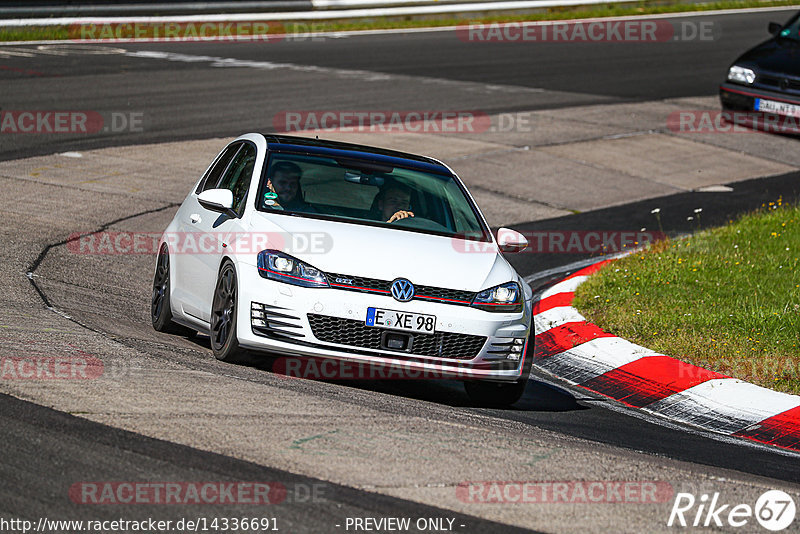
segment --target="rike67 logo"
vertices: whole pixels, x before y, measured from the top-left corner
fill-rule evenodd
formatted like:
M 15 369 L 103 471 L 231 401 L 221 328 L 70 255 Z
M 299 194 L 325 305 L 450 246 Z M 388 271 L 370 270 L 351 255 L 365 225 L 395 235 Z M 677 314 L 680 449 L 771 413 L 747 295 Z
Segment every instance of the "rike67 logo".
M 794 521 L 796 513 L 796 505 L 794 499 L 788 494 L 779 490 L 770 490 L 761 495 L 753 506 L 746 504 L 731 505 L 720 502 L 720 495 L 717 491 L 711 495 L 703 493 L 698 499 L 691 493 L 677 493 L 667 524 L 668 526 L 687 527 L 747 527 L 746 532 L 753 532 L 755 527 L 753 519 L 765 529 L 775 532 L 788 528 Z

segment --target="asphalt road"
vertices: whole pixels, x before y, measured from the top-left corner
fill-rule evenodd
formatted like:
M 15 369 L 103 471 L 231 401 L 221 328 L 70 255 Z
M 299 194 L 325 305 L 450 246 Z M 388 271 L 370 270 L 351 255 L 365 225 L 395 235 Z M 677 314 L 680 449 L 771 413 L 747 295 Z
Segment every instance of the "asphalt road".
M 0 140 L 0 158 L 6 159 L 71 150 L 140 143 L 239 135 L 247 131 L 274 131 L 274 116 L 288 110 L 476 110 L 493 113 L 617 102 L 653 100 L 715 93 L 729 66 L 745 49 L 767 38 L 767 22 L 787 19 L 792 11 L 784 11 L 663 19 L 677 29 L 677 35 L 697 33 L 696 39 L 651 43 L 515 42 L 491 43 L 463 41 L 455 31 L 354 36 L 339 38 L 299 36 L 279 42 L 144 43 L 95 46 L 86 43 L 0 47 L 0 78 L 4 90 L 0 107 L 5 110 L 86 110 L 102 114 L 111 127 L 111 114 L 133 114 L 138 126 L 93 134 L 4 135 Z M 249 68 L 232 68 L 234 61 L 249 62 Z M 713 38 L 700 39 L 700 30 Z
M 199 489 L 206 483 L 233 483 L 244 481 L 270 486 L 255 514 L 259 521 L 267 520 L 268 528 L 288 532 L 326 532 L 342 528 L 348 517 L 422 517 L 451 519 L 456 532 L 526 532 L 528 531 L 408 501 L 359 490 L 153 439 L 112 428 L 0 394 L 0 423 L 3 429 L 4 459 L 0 464 L 0 473 L 6 482 L 0 490 L 0 517 L 29 520 L 36 524 L 40 519 L 80 521 L 113 521 L 122 517 L 130 521 L 178 521 L 180 517 L 199 523 L 205 517 L 206 525 L 215 518 L 254 518 L 253 493 L 237 493 L 240 502 L 233 504 L 222 502 L 210 511 L 208 505 L 187 500 L 191 504 L 177 504 L 154 496 L 151 503 L 133 507 L 106 495 L 104 504 L 96 504 L 103 494 L 83 492 L 81 484 L 102 484 L 107 481 L 196 481 Z M 48 532 L 83 530 L 75 526 L 43 529 Z
M 94 135 L 1 135 L 0 160 L 99 147 L 237 135 L 247 130 L 272 131 L 274 115 L 288 109 L 479 109 L 489 113 L 713 94 L 728 64 L 742 51 L 766 37 L 766 23 L 789 15 L 763 13 L 691 18 L 713 22 L 717 40 L 649 44 L 465 44 L 450 32 L 369 36 L 262 44 L 141 44 L 103 45 L 107 48 L 21 45 L 0 48 L 2 110 L 93 110 L 107 117 L 112 113 L 142 113 L 143 131 L 107 132 Z M 96 480 L 129 477 L 195 480 L 226 476 L 237 480 L 261 479 L 311 485 L 315 480 L 119 431 L 0 395 L 3 440 L 15 446 L 0 466 L 5 479 L 20 481 L 20 491 L 5 491 L 0 512 L 32 517 L 48 513 L 73 511 L 63 500 L 64 485 L 81 477 Z M 720 441 L 704 434 L 678 431 L 608 408 L 607 403 L 534 379 L 514 410 L 488 410 L 471 407 L 459 385 L 436 383 L 361 382 L 299 386 L 322 398 L 348 396 L 347 391 L 358 391 L 358 402 L 389 414 L 419 411 L 419 400 L 447 407 L 460 416 L 479 415 L 534 431 L 538 429 L 691 464 L 699 473 L 720 473 L 716 468 L 793 483 L 800 480 L 800 466 L 794 458 L 745 444 Z M 160 348 L 140 315 L 140 302 L 146 298 L 149 259 L 124 258 L 135 263 L 124 278 L 117 274 L 106 280 L 99 276 L 108 264 L 89 265 L 80 280 L 101 279 L 95 295 L 56 291 L 56 303 L 69 308 L 72 297 L 76 321 L 124 344 L 168 362 L 178 350 L 193 367 L 211 373 L 241 375 L 255 381 L 269 381 L 269 363 L 258 361 L 231 369 L 208 361 L 204 341 L 177 339 Z M 318 517 L 302 507 L 280 511 L 290 525 L 311 532 L 334 516 L 374 514 L 443 515 L 442 510 L 332 485 L 330 495 Z M 736 195 L 704 196 L 706 224 L 724 220 L 782 194 L 786 200 L 798 198 L 797 174 L 737 185 Z M 693 192 L 622 207 L 520 226 L 525 229 L 586 228 L 640 225 L 628 215 L 658 204 L 667 214 L 695 204 Z M 563 256 L 538 257 L 535 265 L 525 256 L 512 260 L 524 276 L 580 258 Z M 74 276 L 75 266 L 49 263 L 49 278 Z M 496 524 L 459 516 L 475 526 L 468 531 L 496 530 Z M 667 231 L 690 231 L 684 219 L 664 220 Z M 250 62 L 247 68 L 225 68 L 226 58 Z M 155 221 L 163 226 L 172 214 L 166 209 Z M 108 308 L 86 312 L 91 301 Z M 60 241 L 44 239 L 40 251 Z M 44 288 L 41 295 L 52 299 L 54 288 Z M 389 406 L 379 398 L 386 394 L 394 400 Z
M 459 382 L 439 381 L 336 380 L 331 383 L 357 389 L 365 393 L 387 394 L 398 402 L 390 408 L 379 398 L 368 400 L 370 407 L 390 413 L 406 413 L 419 400 L 522 424 L 531 429 L 541 429 L 617 447 L 660 455 L 677 460 L 728 469 L 789 482 L 800 481 L 800 463 L 772 449 L 754 446 L 749 442 L 724 440 L 704 431 L 678 431 L 616 409 L 612 401 L 591 396 L 582 390 L 563 387 L 533 370 L 532 380 L 523 397 L 512 409 L 497 410 L 473 407 Z M 152 258 L 148 256 L 122 256 L 114 259 L 115 274 L 106 276 L 101 273 L 109 267 L 102 257 L 80 257 L 78 270 L 70 263 L 76 261 L 59 240 L 31 266 L 31 272 L 45 276 L 46 283 L 32 282 L 47 304 L 67 309 L 82 324 L 89 325 L 113 339 L 166 360 L 175 358 L 174 349 L 189 353 L 184 357 L 194 367 L 216 373 L 245 373 L 249 380 L 263 380 L 257 371 L 272 371 L 272 360 L 256 353 L 241 365 L 210 366 L 206 363 L 210 347 L 206 336 L 191 339 L 154 334 L 144 320 L 140 302 L 147 302 Z M 787 203 L 800 200 L 799 172 L 771 178 L 737 183 L 733 193 L 686 193 L 518 226 L 521 231 L 562 230 L 625 229 L 650 223 L 649 210 L 657 206 L 664 212 L 663 229 L 670 235 L 691 232 L 696 226 L 678 214 L 689 212 L 702 201 L 704 226 L 716 226 L 782 196 Z M 535 276 L 537 272 L 562 267 L 592 257 L 585 254 L 544 254 L 507 255 L 509 259 L 523 276 Z M 166 209 L 111 221 L 110 228 L 125 228 L 126 221 L 146 217 L 166 224 L 174 209 Z M 93 292 L 77 296 L 72 288 L 62 288 L 55 280 L 73 281 L 78 287 L 94 287 Z M 563 269 L 561 274 L 537 279 L 533 288 L 540 289 L 572 271 Z M 315 395 L 336 397 L 338 393 L 321 389 Z M 126 285 L 123 295 L 116 289 L 122 282 Z

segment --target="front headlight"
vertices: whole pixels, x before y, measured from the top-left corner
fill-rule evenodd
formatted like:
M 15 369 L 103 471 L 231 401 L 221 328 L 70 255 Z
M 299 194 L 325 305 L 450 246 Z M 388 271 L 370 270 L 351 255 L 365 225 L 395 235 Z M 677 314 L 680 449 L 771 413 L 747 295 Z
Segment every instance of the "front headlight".
M 520 286 L 515 282 L 510 282 L 481 291 L 477 294 L 473 301 L 472 306 L 486 311 L 495 312 L 518 312 L 522 311 L 522 292 Z
M 271 250 L 264 250 L 258 254 L 257 262 L 259 274 L 265 278 L 304 287 L 329 287 L 325 274 L 308 264 L 279 251 Z
M 730 82 L 731 81 L 742 83 L 751 84 L 755 81 L 756 77 L 755 72 L 751 69 L 735 65 L 730 67 L 727 78 Z

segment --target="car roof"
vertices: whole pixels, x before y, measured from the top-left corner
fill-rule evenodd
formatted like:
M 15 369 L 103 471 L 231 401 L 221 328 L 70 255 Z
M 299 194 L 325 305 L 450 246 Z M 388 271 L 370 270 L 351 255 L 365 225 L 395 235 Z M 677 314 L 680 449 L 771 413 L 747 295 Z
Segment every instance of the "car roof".
M 271 134 L 263 134 L 268 144 L 268 150 L 279 152 L 290 152 L 333 157 L 339 157 L 361 159 L 391 165 L 452 176 L 452 171 L 446 166 L 433 158 L 380 148 L 350 143 L 294 136 Z

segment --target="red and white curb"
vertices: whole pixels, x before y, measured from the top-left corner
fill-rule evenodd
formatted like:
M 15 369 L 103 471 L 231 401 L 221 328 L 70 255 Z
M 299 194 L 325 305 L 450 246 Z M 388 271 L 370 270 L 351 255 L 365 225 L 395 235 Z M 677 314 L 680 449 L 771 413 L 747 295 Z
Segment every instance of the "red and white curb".
M 534 306 L 535 343 L 534 365 L 569 383 L 660 417 L 729 436 L 743 438 L 800 452 L 800 396 L 781 393 L 695 366 L 653 351 L 607 333 L 585 319 L 571 304 L 577 287 L 611 260 L 606 260 L 580 270 L 544 291 Z

